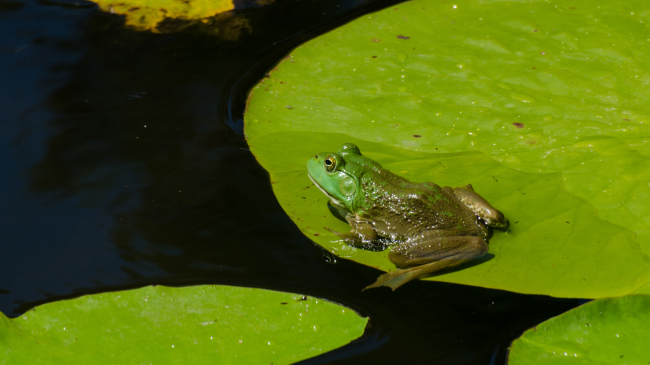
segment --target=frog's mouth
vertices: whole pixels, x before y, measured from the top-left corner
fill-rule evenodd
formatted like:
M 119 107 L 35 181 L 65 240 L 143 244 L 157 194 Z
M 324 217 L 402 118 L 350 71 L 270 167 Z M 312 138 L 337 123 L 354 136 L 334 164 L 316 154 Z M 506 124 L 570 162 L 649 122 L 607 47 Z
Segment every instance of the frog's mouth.
M 330 194 L 315 181 L 309 173 L 308 174 L 308 175 L 310 179 L 318 189 L 322 191 L 331 201 L 333 205 L 342 205 L 341 202 Z

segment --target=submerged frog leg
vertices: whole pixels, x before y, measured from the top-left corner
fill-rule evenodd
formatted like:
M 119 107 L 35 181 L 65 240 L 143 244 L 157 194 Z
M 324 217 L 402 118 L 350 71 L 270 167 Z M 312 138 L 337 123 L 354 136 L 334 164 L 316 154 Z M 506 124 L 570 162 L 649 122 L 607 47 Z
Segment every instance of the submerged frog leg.
M 457 187 L 453 188 L 453 194 L 466 206 L 471 210 L 489 226 L 496 227 L 508 227 L 508 220 L 504 217 L 503 213 L 493 207 L 481 196 L 475 192 L 470 184 L 465 187 Z
M 379 237 L 371 223 L 364 221 L 358 221 L 349 216 L 345 218 L 351 224 L 351 231 L 346 233 L 341 233 L 326 227 L 323 228 L 335 234 L 349 244 L 356 247 L 366 247 L 370 243 L 374 242 Z
M 362 290 L 384 286 L 389 287 L 393 290 L 414 279 L 440 270 L 458 265 L 484 255 L 488 252 L 488 245 L 484 239 L 476 236 L 448 236 L 444 237 L 429 237 L 411 242 L 407 242 L 393 249 L 389 254 L 389 259 L 399 268 L 405 268 L 380 275 L 375 283 Z

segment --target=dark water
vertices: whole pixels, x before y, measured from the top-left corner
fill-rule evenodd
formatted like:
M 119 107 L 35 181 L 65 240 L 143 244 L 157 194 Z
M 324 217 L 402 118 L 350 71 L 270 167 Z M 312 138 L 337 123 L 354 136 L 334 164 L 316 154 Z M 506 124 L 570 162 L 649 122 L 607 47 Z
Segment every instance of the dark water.
M 527 328 L 580 304 L 579 300 L 557 299 L 441 283 L 415 281 L 393 293 L 386 289 L 359 291 L 379 276 L 379 271 L 340 258 L 334 263 L 295 227 L 279 206 L 271 190 L 267 173 L 256 163 L 242 136 L 242 117 L 247 90 L 293 47 L 360 15 L 398 2 L 377 0 L 324 1 L 287 1 L 259 8 L 251 1 L 237 2 L 236 19 L 220 30 L 221 37 L 207 34 L 205 27 L 194 24 L 172 34 L 139 33 L 123 28 L 121 18 L 100 12 L 90 3 L 80 1 L 0 1 L 0 311 L 13 317 L 38 304 L 85 294 L 160 284 L 167 285 L 223 284 L 267 288 L 318 296 L 341 303 L 372 319 L 364 337 L 347 346 L 303 363 L 387 364 L 404 363 L 475 364 L 504 363 L 508 345 Z

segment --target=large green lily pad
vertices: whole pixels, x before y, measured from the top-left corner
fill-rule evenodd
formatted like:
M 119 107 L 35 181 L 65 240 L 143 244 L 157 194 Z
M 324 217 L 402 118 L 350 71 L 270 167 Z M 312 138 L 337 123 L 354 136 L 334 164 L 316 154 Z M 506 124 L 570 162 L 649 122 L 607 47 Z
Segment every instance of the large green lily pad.
M 346 344 L 363 334 L 367 319 L 358 316 L 354 311 L 326 301 L 301 295 L 257 289 L 222 286 L 200 286 L 180 288 L 152 286 L 134 290 L 85 296 L 79 298 L 42 305 L 14 319 L 9 319 L 0 313 L 0 364 L 198 364 L 288 364 L 323 353 Z
M 315 153 L 337 150 L 344 141 L 358 144 L 362 152 L 387 168 L 414 181 L 433 181 L 441 185 L 470 184 L 513 222 L 508 233 L 496 232 L 490 243 L 490 255 L 466 267 L 430 279 L 555 296 L 596 298 L 630 293 L 650 283 L 650 116 L 649 31 L 650 17 L 645 1 L 630 1 L 623 4 L 599 0 L 579 0 L 571 3 L 547 1 L 459 1 L 452 4 L 430 0 L 414 0 L 361 18 L 298 47 L 253 89 L 245 117 L 245 132 L 252 152 L 270 173 L 274 191 L 284 209 L 306 235 L 335 254 L 388 271 L 395 269 L 383 252 L 369 252 L 348 247 L 322 227 L 345 231 L 348 227 L 329 212 L 324 195 L 311 186 L 304 164 Z
M 621 297 L 595 300 L 549 320 L 525 332 L 522 337 L 514 341 L 509 354 L 509 365 L 544 364 L 647 364 L 650 360 L 650 352 L 647 347 L 650 342 L 650 333 L 647 329 L 647 325 L 650 321 L 650 295 L 629 295 Z

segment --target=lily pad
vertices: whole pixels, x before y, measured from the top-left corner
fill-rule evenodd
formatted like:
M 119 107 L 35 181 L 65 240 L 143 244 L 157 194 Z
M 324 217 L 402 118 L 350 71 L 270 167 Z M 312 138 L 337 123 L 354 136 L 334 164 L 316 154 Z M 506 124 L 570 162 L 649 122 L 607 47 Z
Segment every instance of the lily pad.
M 296 48 L 252 90 L 245 117 L 245 132 L 252 152 L 269 173 L 280 204 L 306 235 L 333 253 L 386 271 L 395 270 L 384 252 L 371 252 L 348 247 L 323 227 L 346 232 L 348 225 L 330 214 L 325 197 L 309 182 L 304 164 L 315 153 L 335 151 L 345 142 L 357 143 L 362 152 L 392 171 L 414 181 L 433 181 L 440 185 L 471 185 L 512 222 L 508 232 L 496 232 L 490 241 L 490 256 L 455 271 L 435 276 L 430 279 L 553 296 L 595 298 L 627 294 L 650 283 L 650 115 L 650 78 L 646 62 L 650 57 L 650 13 L 642 0 L 620 3 L 580 0 L 571 4 L 549 1 L 459 1 L 452 4 L 426 0 L 414 0 L 361 18 Z
M 648 349 L 650 341 L 650 333 L 647 329 L 647 325 L 650 321 L 650 295 L 629 295 L 621 297 L 595 300 L 549 320 L 525 332 L 522 337 L 514 341 L 509 354 L 509 364 L 514 365 L 537 364 L 647 364 L 650 360 Z
M 42 305 L 14 319 L 9 319 L 0 313 L 0 364 L 114 364 L 118 363 L 149 364 L 193 363 L 288 364 L 326 352 L 346 344 L 363 334 L 367 319 L 358 316 L 354 311 L 320 299 L 294 294 L 257 289 L 222 286 L 200 286 L 180 288 L 152 286 L 134 290 L 93 295 Z

